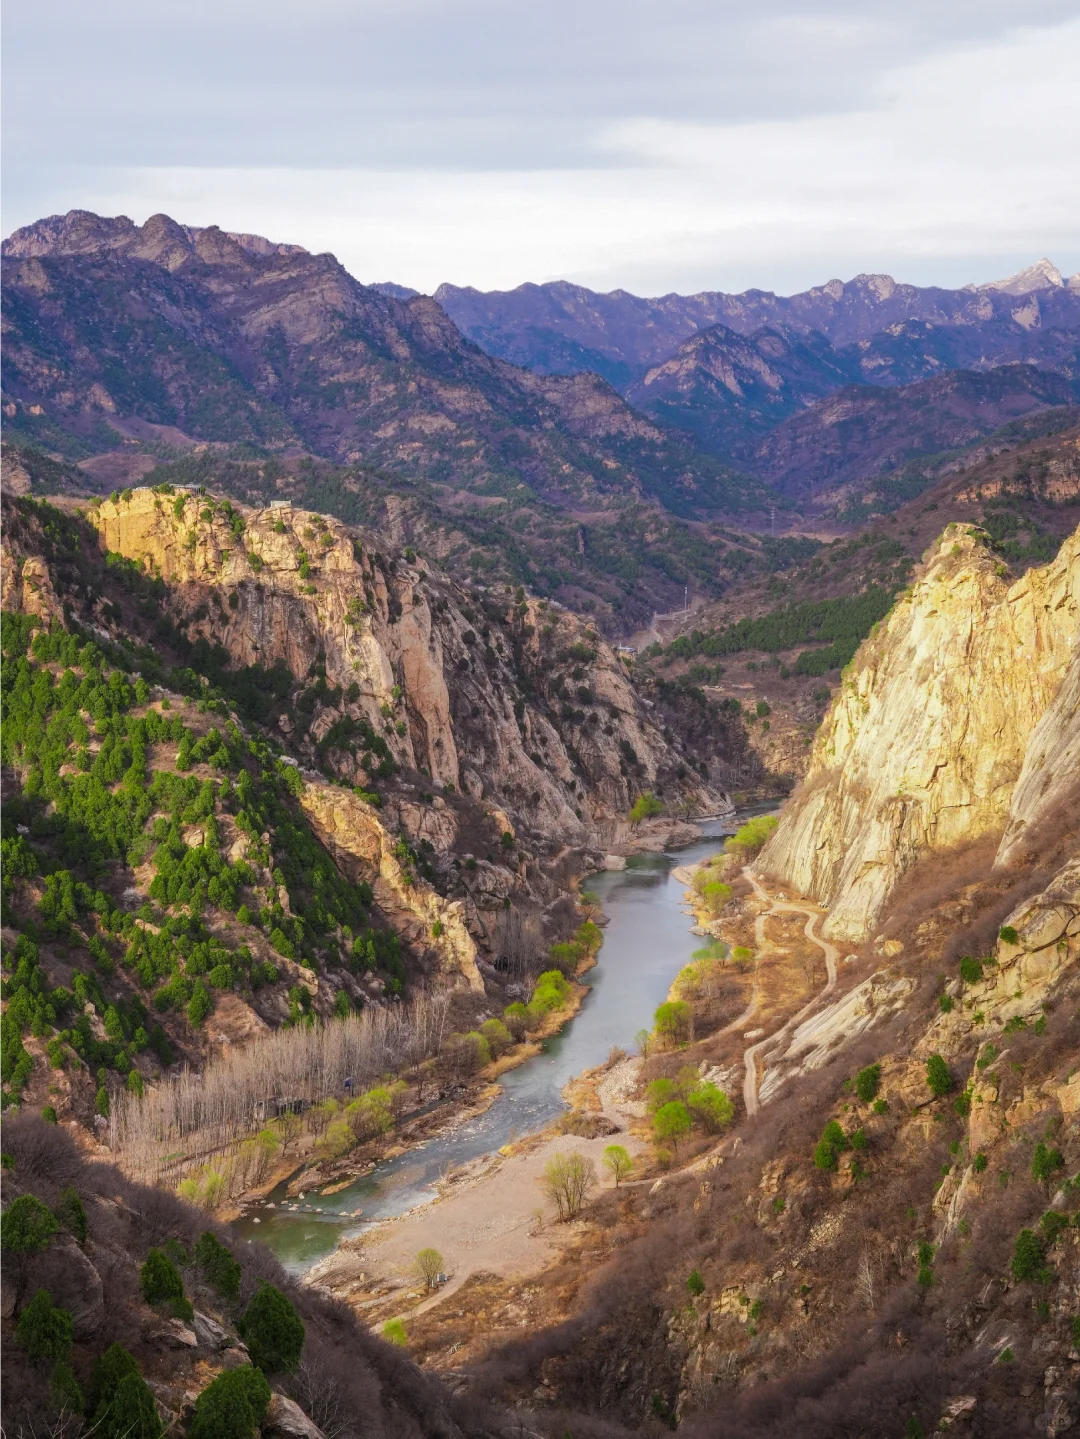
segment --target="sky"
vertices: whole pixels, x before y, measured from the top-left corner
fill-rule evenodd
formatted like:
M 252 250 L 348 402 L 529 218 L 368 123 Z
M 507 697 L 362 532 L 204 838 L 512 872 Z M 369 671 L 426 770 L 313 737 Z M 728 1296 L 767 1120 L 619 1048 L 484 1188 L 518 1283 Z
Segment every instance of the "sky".
M 491 289 L 556 278 L 647 294 L 756 287 L 787 293 L 861 272 L 886 272 L 913 283 L 955 285 L 998 278 L 1048 255 L 1068 276 L 1080 267 L 1080 0 L 739 0 L 187 0 L 183 7 L 129 0 L 7 0 L 3 28 L 3 232 L 74 207 L 143 220 L 162 210 L 185 223 L 252 232 L 336 254 L 361 281 L 394 280 L 428 293 L 442 281 Z

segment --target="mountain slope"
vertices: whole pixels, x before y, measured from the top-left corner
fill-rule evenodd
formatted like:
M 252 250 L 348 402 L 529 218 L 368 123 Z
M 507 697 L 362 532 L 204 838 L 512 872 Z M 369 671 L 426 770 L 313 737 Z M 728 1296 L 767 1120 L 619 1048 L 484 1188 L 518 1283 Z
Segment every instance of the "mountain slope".
M 786 419 L 859 376 L 856 368 L 843 365 L 827 341 L 817 333 L 797 338 L 775 328 L 762 328 L 745 337 L 723 326 L 714 326 L 687 340 L 672 357 L 653 367 L 626 394 L 638 408 L 693 433 L 702 445 L 722 454 L 744 447 L 749 438 L 774 428 Z
M 860 649 L 817 736 L 808 775 L 760 859 L 763 869 L 829 907 L 824 933 L 853 942 L 863 941 L 901 877 L 922 855 L 947 852 L 987 836 L 1000 840 L 1035 725 L 1052 705 L 1073 660 L 1080 627 L 1080 529 L 1065 540 L 1055 560 L 1009 584 L 979 532 L 952 525 L 930 553 L 922 573 Z M 1057 802 L 1063 800 L 1076 778 L 1066 770 L 1052 775 Z
M 628 840 L 627 809 L 645 788 L 661 794 L 671 816 L 726 808 L 723 784 L 760 774 L 737 716 L 688 696 L 640 693 L 611 648 L 576 618 L 512 595 L 502 603 L 459 589 L 435 569 L 380 553 L 368 534 L 287 506 L 247 512 L 212 497 L 159 486 L 92 506 L 86 518 L 28 500 L 4 500 L 3 592 L 4 938 L 7 1000 L 18 999 L 15 1031 L 5 1022 L 4 1084 L 90 1124 L 119 1086 L 153 1080 L 179 1054 L 196 1066 L 220 1048 L 310 1015 L 324 1018 L 435 981 L 451 986 L 466 1014 L 504 986 L 494 963 L 504 948 L 507 907 L 514 906 L 536 931 L 530 964 L 577 926 L 572 880 L 604 850 Z
M 1066 1433 L 1077 1423 L 1080 1115 L 1080 820 L 1074 767 L 1080 531 L 1067 539 L 1056 561 L 1007 586 L 979 539 L 956 527 L 941 536 L 912 592 L 866 642 L 821 734 L 814 775 L 751 870 L 742 870 L 745 852 L 716 857 L 732 891 L 706 930 L 723 946 L 744 945 L 745 972 L 718 952 L 711 981 L 699 955 L 670 989 L 693 1021 L 676 1044 L 655 1031 L 642 1058 L 615 1055 L 582 1083 L 567 1132 L 614 1093 L 641 1101 L 640 1123 L 620 1112 L 639 1147 L 632 1182 L 596 1195 L 556 1262 L 524 1278 L 474 1275 L 471 1293 L 422 1315 L 411 1336 L 430 1367 L 468 1374 L 473 1395 L 535 1407 L 555 1430 L 617 1420 L 635 1429 L 654 1416 L 701 1439 L 848 1439 L 952 1431 L 999 1439 L 1030 1432 Z M 663 1104 L 688 1103 L 702 1078 L 726 1090 L 733 1113 L 714 1133 L 683 1129 L 674 1154 Z M 833 861 L 842 881 L 830 916 L 797 900 L 805 869 Z M 998 841 L 1019 820 L 1025 828 L 1006 860 Z M 844 948 L 815 939 L 823 930 L 845 940 Z M 855 739 L 825 748 L 845 728 Z
M 982 373 L 956 371 L 894 389 L 850 385 L 784 422 L 755 443 L 737 447 L 745 462 L 781 493 L 803 504 L 842 501 L 846 490 L 872 477 L 885 476 L 922 457 L 968 446 L 1014 420 L 1077 403 L 1077 384 L 1065 377 L 1026 365 L 1007 365 Z
M 441 287 L 435 296 L 466 335 L 491 352 L 544 373 L 571 373 L 590 368 L 604 375 L 642 411 L 693 436 L 705 448 L 775 481 L 779 463 L 781 485 L 789 465 L 768 453 L 755 457 L 752 440 L 853 382 L 895 389 L 960 370 L 980 372 L 1021 363 L 1058 374 L 1075 383 L 1080 379 L 1080 288 L 1034 266 L 1030 273 L 979 290 L 947 291 L 898 285 L 887 276 L 861 276 L 785 298 L 754 290 L 738 297 L 718 294 L 645 300 L 620 292 L 600 296 L 564 283 L 525 286 L 503 295 Z M 809 467 L 828 468 L 829 436 L 811 422 L 798 431 L 795 442 Z M 890 403 L 895 426 L 918 429 L 924 399 L 906 390 Z
M 542 377 L 492 359 L 465 339 L 434 301 L 387 296 L 354 282 L 334 258 L 207 229 L 189 231 L 163 215 L 141 226 L 74 212 L 20 232 L 6 241 L 4 390 L 11 424 L 49 447 L 77 455 L 116 447 L 125 432 L 139 437 L 139 424 L 172 427 L 200 440 L 304 447 L 327 458 L 365 462 L 488 497 L 522 490 L 564 504 L 602 504 L 612 497 L 651 497 L 686 513 L 743 504 L 746 487 L 716 462 L 639 415 L 596 376 Z
M 228 1229 L 170 1194 L 132 1183 L 115 1168 L 81 1154 L 68 1135 L 34 1117 L 5 1120 L 4 1425 L 12 1439 L 96 1433 L 160 1435 L 190 1421 L 193 1406 L 214 1381 L 239 1369 L 252 1376 L 250 1353 L 239 1334 L 251 1301 L 263 1284 L 272 1284 L 299 1322 L 300 1363 L 270 1363 L 246 1329 L 248 1341 L 265 1368 L 262 1435 L 387 1439 L 449 1439 L 509 1432 L 497 1411 L 477 1426 L 467 1404 L 417 1368 L 401 1351 L 373 1336 L 344 1306 L 295 1281 L 264 1248 L 238 1242 Z M 29 1356 L 26 1328 L 18 1324 L 38 1291 L 68 1316 L 67 1344 L 60 1340 L 65 1383 L 58 1388 L 52 1354 Z M 159 1267 L 175 1264 L 187 1298 L 186 1318 L 175 1318 L 173 1305 L 143 1291 L 140 1268 L 157 1253 Z M 18 1252 L 6 1218 L 15 1204 L 44 1220 L 44 1232 Z M 243 1408 L 227 1407 L 209 1432 L 233 1437 L 254 1433 Z M 145 1393 L 150 1414 L 124 1406 L 119 1381 L 128 1386 L 127 1403 Z M 83 1400 L 89 1401 L 87 1422 L 82 1420 Z
M 643 412 L 690 432 L 705 449 L 754 467 L 753 439 L 804 412 L 827 417 L 833 412 L 824 401 L 852 383 L 903 390 L 890 400 L 865 399 L 892 413 L 894 426 L 917 429 L 929 392 L 911 388 L 920 382 L 960 373 L 997 376 L 986 384 L 1023 391 L 1032 387 L 1052 403 L 1068 402 L 1080 395 L 1080 328 L 1026 328 L 1009 319 L 976 327 L 938 326 L 919 321 L 891 327 L 861 342 L 833 348 L 820 334 L 765 328 L 743 337 L 720 325 L 698 333 L 626 391 L 628 398 Z M 797 445 L 806 452 L 806 464 L 824 463 L 828 444 L 810 419 L 798 431 Z M 1036 372 L 1035 378 L 1020 371 L 1019 363 Z M 764 474 L 773 477 L 766 457 Z M 1015 400 L 1002 413 L 1018 407 Z

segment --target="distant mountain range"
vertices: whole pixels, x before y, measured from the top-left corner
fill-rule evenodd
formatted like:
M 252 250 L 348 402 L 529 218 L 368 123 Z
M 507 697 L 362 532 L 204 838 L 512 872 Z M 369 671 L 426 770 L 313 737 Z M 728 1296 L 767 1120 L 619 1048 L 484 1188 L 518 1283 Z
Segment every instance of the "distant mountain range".
M 564 281 L 522 285 L 509 292 L 486 292 L 444 284 L 433 295 L 461 330 L 488 352 L 533 369 L 562 373 L 584 368 L 596 369 L 620 389 L 635 382 L 697 332 L 719 325 L 745 336 L 769 325 L 800 334 L 816 331 L 836 346 L 856 345 L 892 328 L 917 321 L 936 327 L 984 327 L 991 322 L 1012 323 L 1024 334 L 1036 328 L 1076 327 L 1080 313 L 1080 274 L 1067 279 L 1046 259 L 1005 280 L 956 290 L 900 284 L 888 275 L 862 274 L 847 282 L 837 279 L 786 298 L 761 289 L 735 294 L 709 292 L 644 299 L 620 290 L 601 294 Z M 1037 296 L 1033 304 L 1016 304 L 1020 296 Z M 399 295 L 402 286 L 380 286 Z M 1017 352 L 1004 359 L 1026 358 Z
M 646 415 L 689 432 L 699 446 L 805 501 L 918 456 L 968 443 L 1016 417 L 1080 399 L 1080 274 L 1067 279 L 1044 258 L 1004 280 L 952 290 L 901 284 L 888 275 L 861 275 L 786 297 L 759 290 L 644 299 L 619 290 L 602 295 L 566 282 L 526 284 L 504 293 L 441 285 L 434 297 L 464 333 L 489 353 L 544 374 L 596 370 Z M 942 377 L 958 370 L 975 372 L 962 383 L 942 383 Z M 896 390 L 892 399 L 875 392 L 878 386 Z M 1001 370 L 992 382 L 977 377 Z M 1052 374 L 1033 376 L 1030 367 Z
M 1080 401 L 1080 275 L 1067 279 L 1046 259 L 1003 281 L 951 290 L 901 284 L 884 275 L 862 275 L 785 297 L 759 290 L 650 299 L 559 282 L 488 293 L 443 284 L 432 298 L 391 283 L 363 286 L 331 255 L 155 215 L 144 225 L 74 210 L 19 230 L 5 242 L 3 400 L 9 438 L 84 464 L 101 476 L 201 442 L 275 457 L 294 471 L 305 455 L 379 473 L 381 486 L 423 487 L 427 512 L 506 525 L 524 542 L 545 513 L 566 515 L 558 544 L 585 551 L 572 526 L 649 505 L 692 523 L 726 518 L 753 525 L 778 501 L 786 512 L 842 514 L 854 495 L 892 493 L 879 479 L 914 462 L 967 446 L 1022 420 L 1017 438 Z M 621 551 L 606 560 L 609 576 L 626 568 Z

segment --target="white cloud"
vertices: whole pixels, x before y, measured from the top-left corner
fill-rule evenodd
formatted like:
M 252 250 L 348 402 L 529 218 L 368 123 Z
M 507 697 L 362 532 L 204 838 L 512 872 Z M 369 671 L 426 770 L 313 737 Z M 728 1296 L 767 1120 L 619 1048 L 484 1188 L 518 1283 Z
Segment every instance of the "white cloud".
M 952 284 L 990 277 L 1047 252 L 1066 270 L 1080 269 L 1080 120 L 1075 77 L 1080 71 L 1080 19 L 1047 28 L 1018 30 L 965 50 L 954 47 L 880 72 L 858 110 L 747 122 L 630 118 L 593 124 L 587 141 L 596 165 L 546 169 L 163 167 L 81 170 L 45 198 L 52 208 L 82 207 L 141 218 L 161 209 L 188 223 L 255 231 L 335 253 L 361 280 L 394 279 L 429 291 L 442 279 L 491 289 L 560 275 L 602 288 L 620 285 L 640 291 L 750 286 L 791 289 L 860 270 L 889 270 L 903 278 Z

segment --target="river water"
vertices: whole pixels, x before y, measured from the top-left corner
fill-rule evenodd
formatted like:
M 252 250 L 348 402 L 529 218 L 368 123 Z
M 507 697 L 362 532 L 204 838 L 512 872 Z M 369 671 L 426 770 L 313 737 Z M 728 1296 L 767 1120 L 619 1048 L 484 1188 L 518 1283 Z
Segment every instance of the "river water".
M 576 1016 L 543 1045 L 542 1052 L 501 1077 L 502 1092 L 485 1113 L 395 1159 L 387 1160 L 333 1195 L 308 1194 L 304 1199 L 287 1200 L 282 1184 L 262 1203 L 252 1206 L 232 1227 L 241 1237 L 265 1242 L 291 1272 L 299 1273 L 335 1249 L 341 1237 L 358 1234 L 373 1222 L 399 1215 L 435 1197 L 437 1180 L 447 1167 L 460 1165 L 545 1125 L 566 1108 L 560 1091 L 570 1078 L 604 1061 L 614 1045 L 632 1049 L 637 1031 L 650 1026 L 655 1008 L 665 1000 L 671 981 L 703 940 L 691 933 L 691 920 L 683 904 L 684 886 L 671 877 L 675 866 L 692 864 L 718 851 L 721 837 L 732 833 L 747 816 L 772 807 L 759 806 L 703 825 L 706 837 L 677 852 L 630 857 L 626 870 L 596 874 L 587 881 L 608 918 L 598 962 L 585 978 L 590 990 Z

